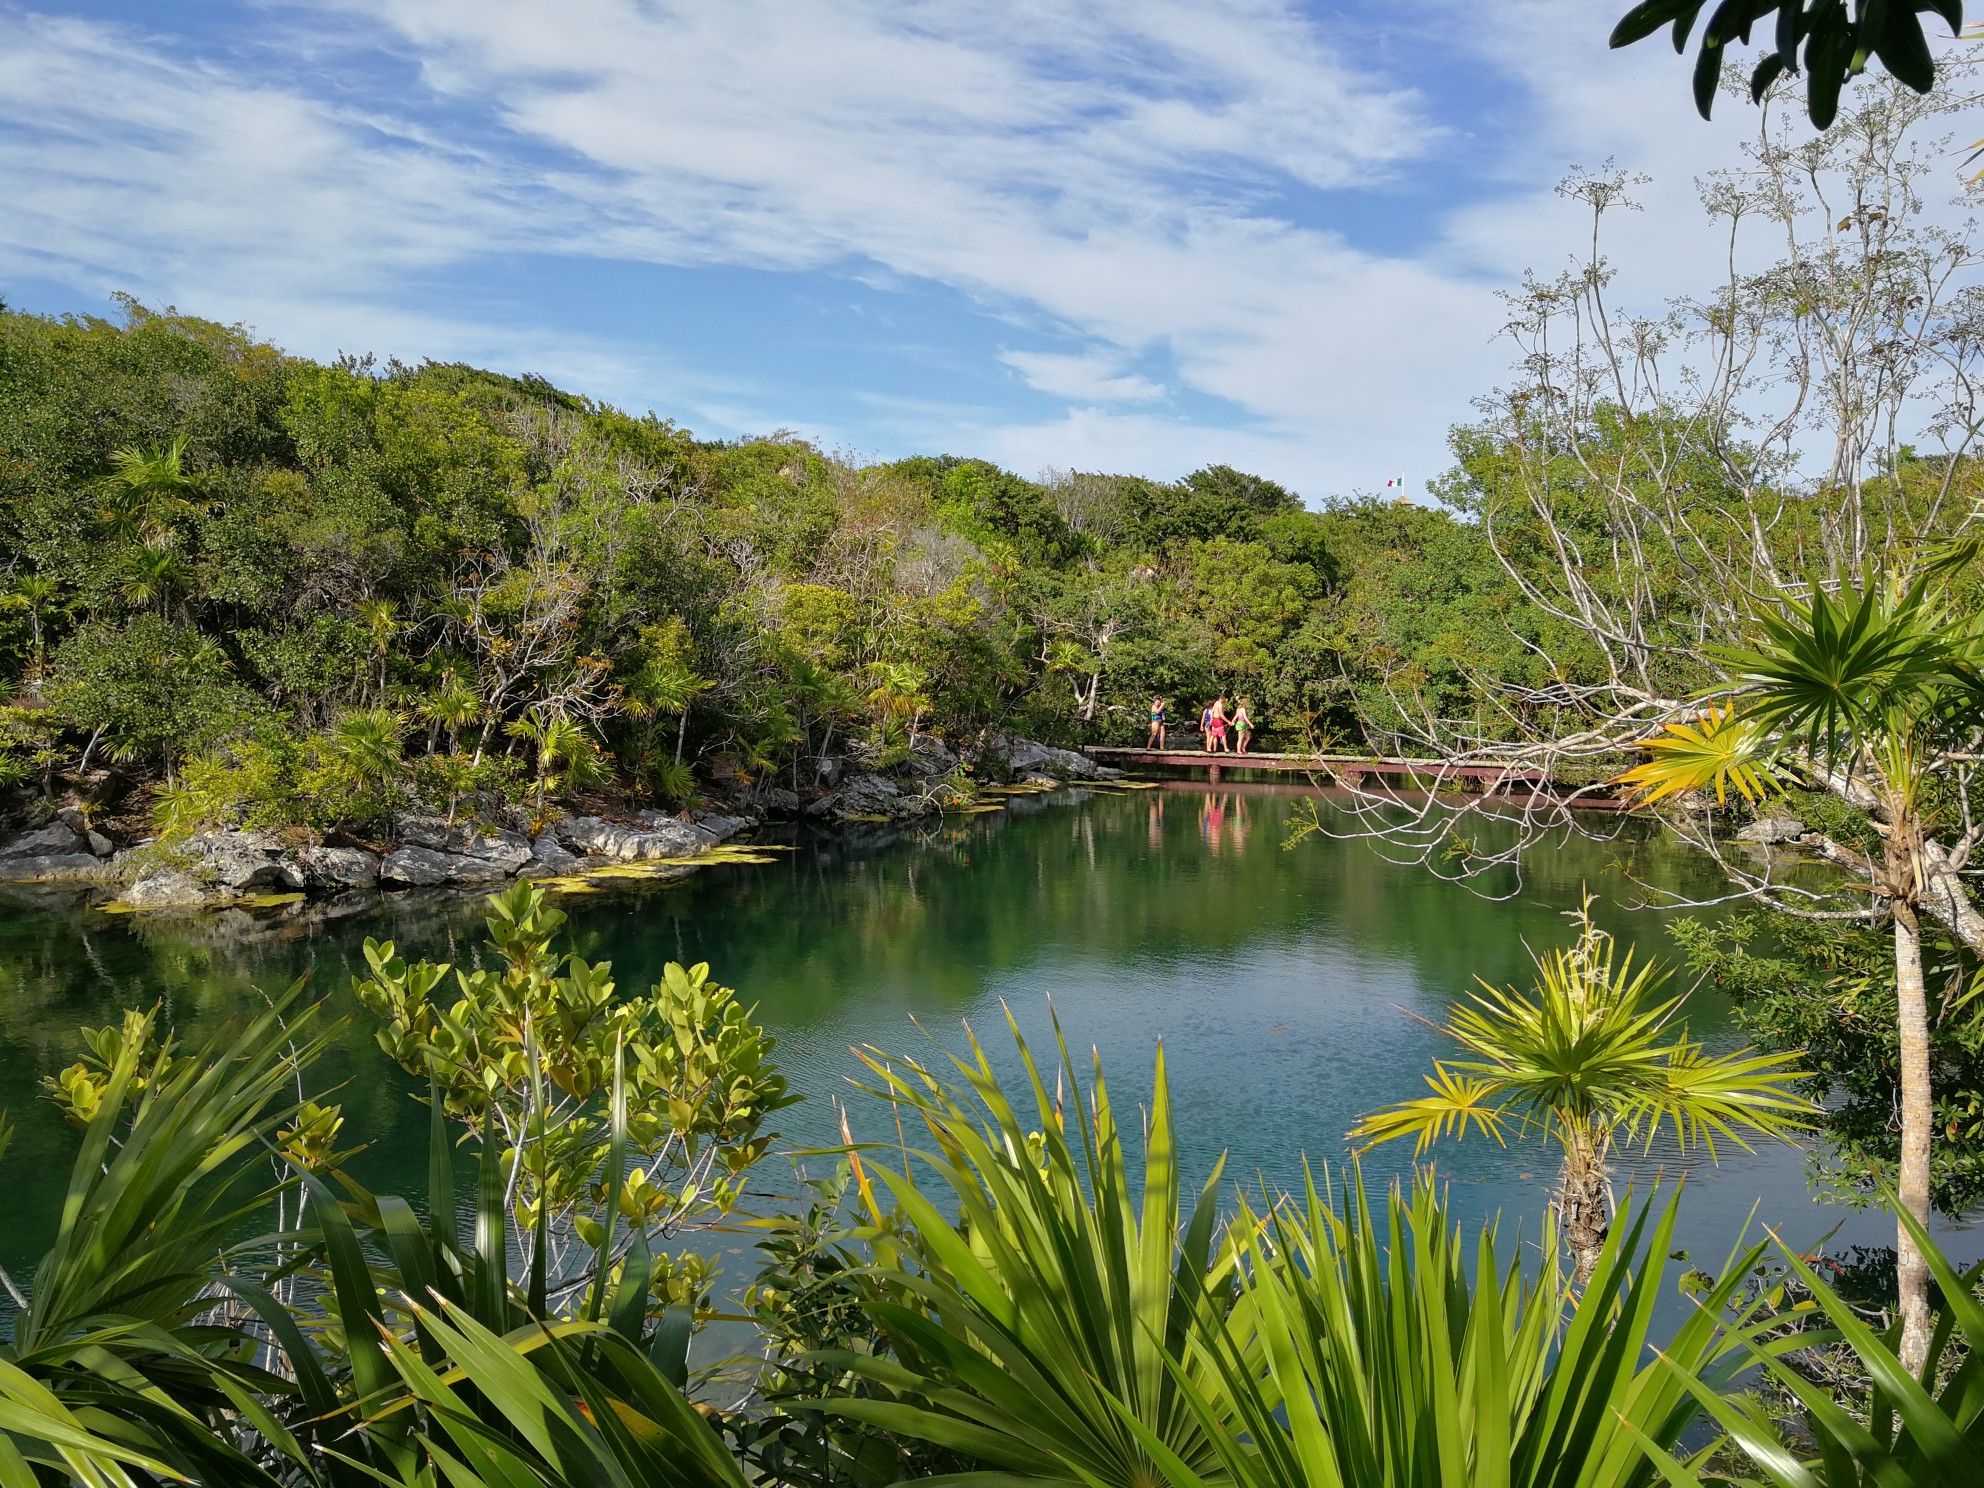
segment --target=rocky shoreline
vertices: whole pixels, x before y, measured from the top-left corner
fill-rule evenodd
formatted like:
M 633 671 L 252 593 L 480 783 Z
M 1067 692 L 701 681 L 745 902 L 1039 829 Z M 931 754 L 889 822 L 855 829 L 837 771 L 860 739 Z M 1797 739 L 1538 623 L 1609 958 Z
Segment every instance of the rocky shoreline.
M 773 784 L 711 792 L 714 808 L 677 813 L 587 801 L 585 809 L 532 824 L 516 807 L 498 808 L 482 820 L 455 819 L 414 810 L 395 819 L 389 841 L 370 842 L 335 833 L 320 838 L 301 829 L 221 828 L 170 842 L 148 840 L 118 844 L 76 806 L 31 802 L 15 813 L 26 825 L 0 837 L 0 883 L 79 885 L 104 908 L 183 912 L 380 891 L 433 890 L 483 891 L 514 878 L 571 879 L 623 873 L 632 865 L 687 864 L 773 820 L 850 824 L 906 821 L 972 806 L 982 784 L 1036 786 L 1117 779 L 1122 772 L 1097 765 L 1085 755 L 1024 739 L 994 738 L 983 743 L 966 766 L 942 742 L 929 738 L 883 768 L 866 768 L 859 754 L 821 762 L 809 797 Z

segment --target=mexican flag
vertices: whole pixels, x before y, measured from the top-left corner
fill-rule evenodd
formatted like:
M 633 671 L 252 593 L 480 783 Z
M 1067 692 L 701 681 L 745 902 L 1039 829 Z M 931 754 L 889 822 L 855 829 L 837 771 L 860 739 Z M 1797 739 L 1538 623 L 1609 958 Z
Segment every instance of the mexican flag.
M 1402 476 L 1387 481 L 1387 488 L 1404 488 L 1406 479 Z

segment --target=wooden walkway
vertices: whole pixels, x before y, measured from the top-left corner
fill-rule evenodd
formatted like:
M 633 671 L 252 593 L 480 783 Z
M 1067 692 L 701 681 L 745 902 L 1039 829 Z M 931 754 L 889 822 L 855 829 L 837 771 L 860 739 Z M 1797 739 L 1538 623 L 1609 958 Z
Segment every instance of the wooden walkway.
M 1513 805 L 1532 798 L 1555 799 L 1558 794 L 1544 772 L 1533 768 L 1492 764 L 1456 764 L 1434 759 L 1378 758 L 1342 754 L 1226 753 L 1209 754 L 1197 749 L 1153 750 L 1139 747 L 1083 746 L 1082 752 L 1100 763 L 1119 768 L 1155 766 L 1206 771 L 1210 782 L 1219 783 L 1225 770 L 1291 772 L 1327 777 L 1347 785 L 1361 784 L 1369 776 L 1401 783 L 1409 790 L 1457 786 L 1480 795 L 1508 797 Z M 1578 809 L 1624 810 L 1625 804 L 1608 796 L 1581 796 L 1574 804 Z

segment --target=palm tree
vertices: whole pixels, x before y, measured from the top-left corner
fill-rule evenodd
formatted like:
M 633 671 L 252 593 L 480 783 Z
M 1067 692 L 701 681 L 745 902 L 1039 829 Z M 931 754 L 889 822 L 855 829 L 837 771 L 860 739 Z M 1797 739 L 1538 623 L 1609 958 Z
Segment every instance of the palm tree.
M 376 672 L 375 697 L 383 701 L 386 685 L 386 662 L 392 641 L 404 627 L 398 617 L 398 602 L 387 598 L 369 598 L 358 601 L 354 608 L 359 619 L 368 629 L 372 637 Z
M 693 645 L 685 624 L 678 616 L 663 625 L 645 627 L 639 636 L 646 658 L 625 689 L 623 705 L 630 717 L 645 720 L 665 712 L 678 715 L 673 762 L 680 767 L 685 746 L 687 721 L 695 699 L 716 684 L 697 673 L 692 666 Z
M 420 711 L 432 724 L 446 730 L 450 755 L 459 753 L 459 730 L 482 715 L 481 701 L 474 691 L 450 674 L 443 688 L 423 701 Z
M 1859 887 L 1873 905 L 1862 914 L 1892 920 L 1900 1061 L 1900 1156 L 1896 1186 L 1901 1206 L 1916 1223 L 1897 1226 L 1897 1274 L 1903 1329 L 1900 1357 L 1911 1371 L 1919 1370 L 1930 1345 L 1929 1269 L 1914 1234 L 1929 1218 L 1934 1112 L 1920 918 L 1932 887 L 1924 856 L 1932 828 L 1927 799 L 1950 751 L 1972 750 L 1984 710 L 1983 643 L 1975 618 L 1957 619 L 1930 575 L 1817 592 L 1755 618 L 1760 637 L 1753 647 L 1713 652 L 1732 678 L 1694 723 L 1676 723 L 1645 745 L 1651 759 L 1619 777 L 1646 805 L 1684 792 L 1713 790 L 1720 801 L 1731 787 L 1754 803 L 1790 774 L 1814 775 L 1866 812 L 1883 841 L 1878 855 L 1835 852 L 1859 874 Z
M 199 479 L 183 469 L 187 440 L 181 436 L 162 448 L 117 450 L 109 457 L 113 472 L 99 484 L 103 499 L 98 518 L 114 537 L 138 540 L 151 547 L 168 546 L 176 537 L 169 520 L 198 510 Z
M 931 705 L 927 689 L 931 679 L 924 669 L 908 661 L 885 661 L 872 662 L 869 668 L 871 686 L 867 699 L 884 726 L 892 722 L 907 721 L 909 743 L 914 744 L 922 715 Z
M 536 755 L 536 796 L 538 811 L 542 814 L 548 794 L 598 785 L 609 776 L 594 740 L 579 723 L 565 715 L 555 715 L 541 722 L 527 718 L 514 721 L 505 729 L 511 736 L 530 742 Z
M 21 611 L 27 615 L 30 627 L 31 668 L 28 680 L 30 693 L 38 694 L 45 663 L 45 639 L 42 620 L 44 611 L 49 607 L 59 591 L 59 585 L 53 577 L 43 574 L 26 574 L 17 579 L 11 592 L 0 597 L 0 607 Z
M 123 580 L 121 586 L 123 597 L 134 606 L 148 607 L 156 602 L 162 617 L 168 615 L 171 595 L 175 589 L 183 587 L 188 576 L 186 568 L 176 553 L 166 547 L 144 547 L 127 555 L 123 563 Z
M 1454 1010 L 1443 1030 L 1473 1057 L 1435 1063 L 1429 1095 L 1396 1104 L 1366 1117 L 1350 1134 L 1368 1146 L 1411 1135 L 1422 1153 L 1439 1136 L 1475 1129 L 1504 1143 L 1513 1132 L 1541 1131 L 1564 1152 L 1556 1207 L 1580 1285 L 1589 1280 L 1610 1231 L 1608 1164 L 1617 1139 L 1652 1141 L 1664 1129 L 1684 1148 L 1699 1140 L 1713 1157 L 1718 1135 L 1749 1149 L 1742 1131 L 1782 1138 L 1809 1127 L 1815 1107 L 1791 1088 L 1804 1072 L 1747 1049 L 1710 1057 L 1676 1020 L 1684 998 L 1652 1001 L 1666 975 L 1655 961 L 1639 964 L 1590 920 L 1590 899 L 1575 916 L 1580 932 L 1572 944 L 1533 958 L 1538 977 L 1532 994 L 1488 985 Z
M 376 790 L 384 788 L 395 778 L 402 764 L 402 737 L 403 721 L 398 714 L 383 708 L 351 710 L 338 719 L 331 732 L 329 751 L 361 787 Z

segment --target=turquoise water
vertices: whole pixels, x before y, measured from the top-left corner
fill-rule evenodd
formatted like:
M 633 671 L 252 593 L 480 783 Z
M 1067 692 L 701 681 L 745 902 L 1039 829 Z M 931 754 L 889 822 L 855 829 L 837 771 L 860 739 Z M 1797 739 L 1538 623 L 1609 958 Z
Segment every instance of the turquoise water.
M 1367 843 L 1319 838 L 1282 850 L 1295 795 L 1280 788 L 1168 783 L 1162 791 L 1020 798 L 1007 810 L 914 830 L 799 839 L 772 866 L 722 865 L 679 880 L 564 898 L 575 950 L 614 962 L 621 985 L 647 985 L 667 960 L 708 961 L 780 1037 L 779 1058 L 806 1102 L 779 1117 L 789 1147 L 830 1141 L 842 1097 L 858 1135 L 893 1134 L 884 1109 L 852 1087 L 857 1043 L 922 1057 L 961 1046 L 966 1022 L 1009 1064 L 1004 1008 L 1038 1044 L 1051 1038 L 1050 1007 L 1080 1059 L 1099 1049 L 1119 1103 L 1144 1098 L 1157 1041 L 1165 1043 L 1186 1164 L 1200 1175 L 1225 1151 L 1229 1179 L 1298 1184 L 1303 1158 L 1340 1162 L 1347 1128 L 1365 1111 L 1413 1093 L 1443 1042 L 1430 1026 L 1477 974 L 1499 982 L 1525 975 L 1525 943 L 1554 943 L 1585 885 L 1606 900 L 1639 900 L 1643 883 L 1712 892 L 1707 866 L 1635 827 L 1614 843 L 1562 842 L 1531 854 L 1521 897 L 1501 903 L 1384 858 Z M 35 1082 L 75 1058 L 75 1028 L 155 1000 L 188 1033 L 301 974 L 350 1012 L 349 978 L 366 935 L 396 939 L 405 953 L 466 960 L 481 935 L 475 903 L 399 900 L 340 920 L 152 919 L 81 911 L 57 899 L 0 901 L 0 1097 L 20 1131 L 0 1170 L 12 1200 L 0 1255 L 11 1270 L 39 1251 L 52 1229 L 74 1137 L 33 1094 Z M 1771 1145 L 1753 1155 L 1724 1149 L 1720 1166 L 1660 1149 L 1629 1165 L 1640 1175 L 1689 1173 L 1682 1242 L 1713 1269 L 1752 1212 L 1802 1246 L 1841 1226 L 1834 1244 L 1892 1242 L 1882 1217 L 1812 1202 L 1800 1150 Z M 418 1192 L 424 1183 L 425 1113 L 355 1015 L 324 1071 L 341 1082 L 350 1138 L 370 1143 L 354 1167 L 378 1190 Z M 1460 1218 L 1498 1213 L 1534 1234 L 1554 1164 L 1548 1149 L 1469 1140 L 1438 1152 Z M 1705 991 L 1690 1005 L 1693 1026 L 1717 1046 L 1738 1042 L 1723 1002 Z M 1607 903 L 1601 916 L 1620 935 L 1665 950 L 1658 918 Z M 1403 1147 L 1367 1156 L 1366 1173 L 1388 1177 L 1410 1162 Z M 757 1187 L 789 1186 L 788 1166 L 772 1160 Z

